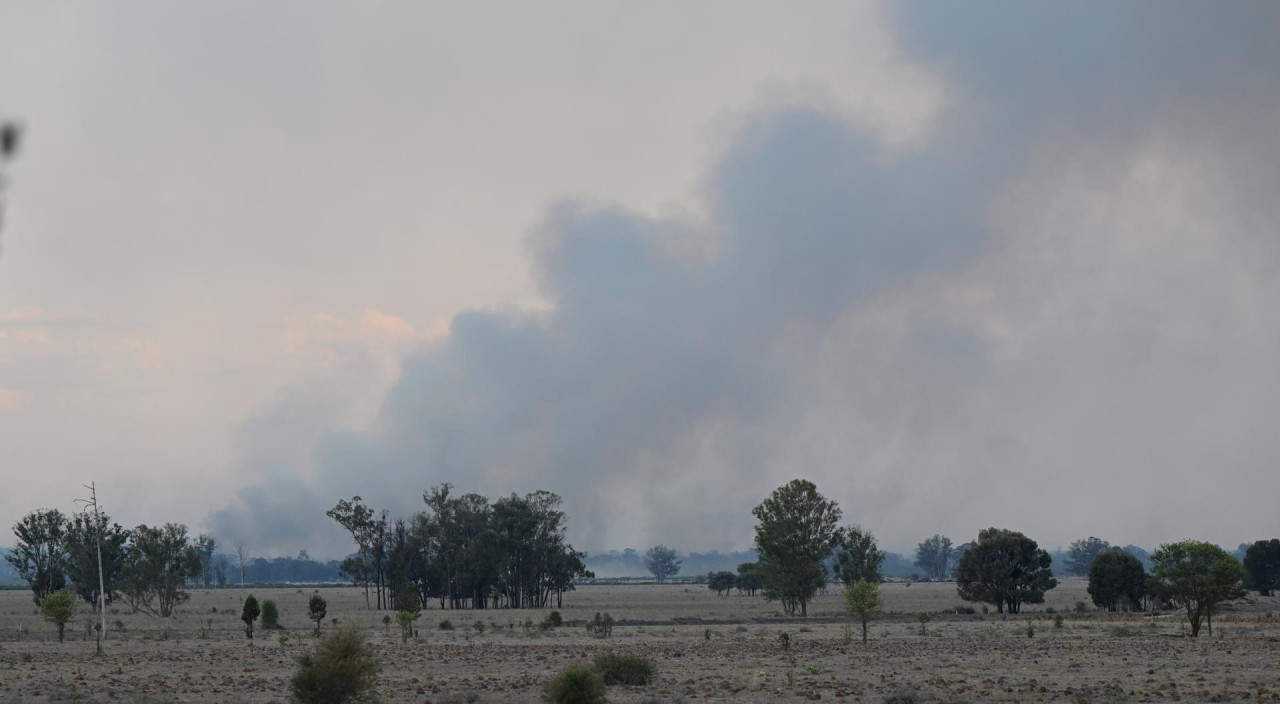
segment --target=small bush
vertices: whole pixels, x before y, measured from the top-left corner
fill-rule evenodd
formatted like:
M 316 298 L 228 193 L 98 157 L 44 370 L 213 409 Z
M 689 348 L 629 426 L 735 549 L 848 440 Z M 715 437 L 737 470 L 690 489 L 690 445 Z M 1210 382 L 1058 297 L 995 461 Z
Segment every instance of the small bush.
M 438 629 L 444 631 L 450 631 L 454 630 L 454 627 L 449 619 L 444 619 L 438 622 Z
M 313 594 L 310 599 L 308 605 L 308 618 L 316 623 L 315 634 L 319 638 L 321 631 L 321 623 L 327 615 L 327 602 L 318 594 Z
M 1062 615 L 1055 615 L 1054 620 L 1054 628 L 1063 628 L 1064 619 Z
M 291 690 L 294 698 L 302 704 L 340 704 L 358 700 L 371 692 L 376 680 L 378 667 L 360 633 L 349 624 L 321 641 L 314 652 L 304 655 L 299 661 L 299 667 L 291 681 Z
M 1088 605 L 1083 601 L 1076 601 L 1075 604 L 1075 611 L 1079 613 L 1085 613 L 1088 609 Z
M 57 629 L 59 643 L 63 642 L 66 623 L 73 619 L 76 611 L 77 599 L 75 594 L 69 590 L 64 589 L 50 593 L 40 602 L 40 614 L 44 620 L 55 624 Z
M 603 677 L 593 669 L 582 665 L 574 665 L 565 669 L 550 682 L 543 698 L 552 704 L 601 704 L 606 701 L 606 686 Z
M 653 661 L 639 656 L 614 653 L 598 653 L 593 660 L 594 667 L 603 679 L 606 685 L 622 685 L 641 686 L 648 685 L 653 679 L 655 675 L 655 665 Z
M 608 613 L 602 614 L 597 612 L 592 620 L 586 623 L 586 630 L 595 637 L 600 638 L 608 638 L 611 634 L 614 620 Z
M 419 613 L 407 610 L 401 610 L 396 612 L 395 619 L 401 630 L 402 642 L 407 643 L 408 639 L 413 635 L 413 623 L 419 617 Z
M 280 629 L 278 608 L 273 600 L 264 600 L 261 605 L 261 621 L 263 630 L 271 630 Z
M 253 623 L 261 613 L 259 603 L 253 595 L 248 595 L 243 604 L 241 619 L 245 624 L 246 628 L 246 638 L 253 639 Z
M 547 615 L 542 624 L 545 628 L 557 628 L 563 626 L 563 620 L 562 616 L 558 610 L 553 610 Z

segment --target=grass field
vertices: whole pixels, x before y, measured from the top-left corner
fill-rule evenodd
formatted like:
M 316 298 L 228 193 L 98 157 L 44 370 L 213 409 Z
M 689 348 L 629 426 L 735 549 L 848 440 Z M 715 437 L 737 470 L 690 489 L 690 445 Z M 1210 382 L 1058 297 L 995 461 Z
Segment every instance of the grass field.
M 610 639 L 593 639 L 580 624 L 547 630 L 537 628 L 546 611 L 423 611 L 415 638 L 403 644 L 396 626 L 383 627 L 384 612 L 367 611 L 363 592 L 352 588 L 320 588 L 329 605 L 329 617 L 364 628 L 382 665 L 378 689 L 382 700 L 416 702 L 536 702 L 552 673 L 604 650 L 640 654 L 657 662 L 657 682 L 647 687 L 610 687 L 610 702 L 723 701 L 912 701 L 1280 701 L 1280 602 L 1253 596 L 1215 619 L 1213 637 L 1188 638 L 1180 613 L 1152 617 L 1074 612 L 1075 602 L 1088 601 L 1083 580 L 1066 580 L 1041 604 L 1018 616 L 944 613 L 962 604 L 952 584 L 883 585 L 887 613 L 872 622 L 868 644 L 844 621 L 837 589 L 818 597 L 806 619 L 783 619 L 778 604 L 741 596 L 719 597 L 705 588 L 687 585 L 586 586 L 566 596 L 562 617 L 573 625 L 606 611 L 618 620 Z M 313 588 L 248 590 L 279 605 L 283 631 L 258 631 L 253 642 L 246 639 L 239 619 L 241 590 L 199 591 L 168 620 L 110 609 L 105 656 L 97 657 L 92 636 L 85 640 L 87 612 L 67 629 L 68 641 L 59 645 L 54 627 L 38 619 L 28 592 L 0 591 L 0 702 L 284 702 L 297 657 L 315 644 L 305 607 Z M 1066 613 L 1059 628 L 1047 608 Z M 920 611 L 933 615 L 921 633 Z M 454 630 L 437 628 L 447 617 Z

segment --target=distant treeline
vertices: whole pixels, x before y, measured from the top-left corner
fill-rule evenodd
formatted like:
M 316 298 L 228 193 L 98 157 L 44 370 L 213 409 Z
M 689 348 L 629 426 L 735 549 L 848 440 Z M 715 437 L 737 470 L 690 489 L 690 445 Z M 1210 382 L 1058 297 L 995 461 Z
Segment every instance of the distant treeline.
M 742 563 L 755 563 L 758 559 L 758 552 L 753 548 L 742 551 L 721 552 L 717 551 L 677 554 L 681 562 L 679 575 L 673 576 L 673 580 L 705 581 L 707 573 L 735 572 Z M 586 566 L 599 578 L 654 577 L 644 561 L 644 553 L 631 548 L 588 556 L 585 560 Z M 887 552 L 881 571 L 886 577 L 907 578 L 919 571 L 909 559 L 898 553 Z

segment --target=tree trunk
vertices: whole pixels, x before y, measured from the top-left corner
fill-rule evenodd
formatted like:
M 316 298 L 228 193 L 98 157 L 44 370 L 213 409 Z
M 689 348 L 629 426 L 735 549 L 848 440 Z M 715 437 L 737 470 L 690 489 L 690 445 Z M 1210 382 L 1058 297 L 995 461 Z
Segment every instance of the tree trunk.
M 57 625 L 58 633 L 58 637 L 59 643 L 64 642 L 65 623 L 59 622 Z
M 862 618 L 862 640 L 864 644 L 867 643 L 868 637 L 868 617 L 864 614 Z

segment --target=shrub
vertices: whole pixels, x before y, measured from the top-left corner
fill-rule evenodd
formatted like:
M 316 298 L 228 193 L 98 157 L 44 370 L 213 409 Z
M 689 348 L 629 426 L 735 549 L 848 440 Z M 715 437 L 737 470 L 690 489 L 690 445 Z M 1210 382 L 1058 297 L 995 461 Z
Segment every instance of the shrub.
M 314 594 L 310 599 L 308 605 L 308 618 L 316 623 L 315 634 L 319 638 L 321 631 L 321 623 L 327 615 L 327 602 L 318 594 Z
M 1063 628 L 1064 619 L 1062 615 L 1055 615 L 1054 620 L 1054 628 Z
M 408 638 L 413 635 L 413 624 L 420 614 L 407 610 L 396 611 L 395 618 L 401 630 L 402 642 L 407 643 Z
M 291 690 L 294 698 L 303 704 L 339 704 L 357 700 L 371 692 L 376 680 L 378 667 L 360 633 L 349 624 L 321 641 L 314 652 L 304 655 L 299 661 L 299 667 L 291 681 Z
M 261 605 L 261 620 L 262 628 L 268 630 L 280 629 L 278 609 L 274 601 L 269 599 L 263 601 Z
M 455 629 L 449 619 L 444 619 L 438 622 L 438 629 L 444 631 L 450 631 Z
M 550 681 L 543 698 L 552 704 L 600 704 L 606 701 L 606 687 L 603 677 L 593 669 L 582 665 L 574 665 L 568 667 Z
M 642 686 L 647 685 L 653 680 L 655 673 L 655 665 L 653 661 L 639 656 L 614 653 L 598 653 L 594 658 L 593 663 L 596 670 L 601 676 L 606 685 L 620 685 Z
M 553 610 L 547 615 L 542 624 L 545 628 L 557 628 L 563 626 L 563 620 L 562 616 L 558 610 Z
M 258 601 L 253 595 L 249 595 L 245 599 L 240 619 L 245 623 L 246 629 L 246 638 L 253 639 L 253 623 L 259 616 L 261 612 Z
M 76 608 L 76 595 L 68 589 L 51 592 L 40 601 L 40 613 L 43 620 L 56 624 L 59 643 L 63 642 L 66 623 L 74 617 Z
M 1085 613 L 1088 609 L 1088 605 L 1083 601 L 1077 601 L 1074 606 L 1076 613 Z
M 608 638 L 611 634 L 614 620 L 608 613 L 602 614 L 597 612 L 592 620 L 586 623 L 586 630 L 595 637 L 600 638 Z

